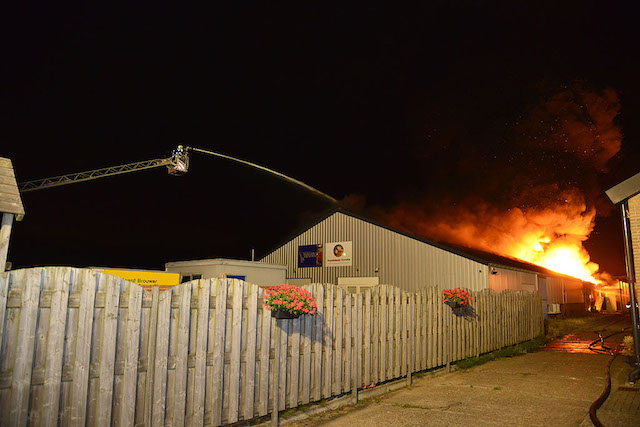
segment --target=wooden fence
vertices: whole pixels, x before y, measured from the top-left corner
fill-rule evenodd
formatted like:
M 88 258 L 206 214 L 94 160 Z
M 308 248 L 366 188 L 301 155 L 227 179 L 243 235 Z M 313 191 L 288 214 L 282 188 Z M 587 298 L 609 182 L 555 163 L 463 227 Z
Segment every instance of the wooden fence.
M 540 295 L 523 292 L 473 292 L 473 306 L 455 310 L 442 303 L 442 293 L 434 286 L 411 294 L 384 284 L 360 294 L 349 294 L 334 285 L 307 285 L 318 305 L 318 315 L 275 321 L 263 307 L 261 288 L 238 280 L 218 279 L 200 280 L 176 286 L 164 292 L 144 289 L 123 279 L 84 269 L 53 267 L 11 271 L 0 276 L 0 425 L 110 425 L 222 425 L 269 414 L 275 399 L 280 410 L 339 395 L 369 384 L 391 380 L 534 338 L 543 331 Z

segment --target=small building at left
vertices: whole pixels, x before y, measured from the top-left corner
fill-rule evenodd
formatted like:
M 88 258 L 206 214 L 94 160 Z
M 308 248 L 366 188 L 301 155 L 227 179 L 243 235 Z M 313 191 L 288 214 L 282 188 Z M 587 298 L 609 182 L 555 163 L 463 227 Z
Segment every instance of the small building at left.
M 25 213 L 17 183 L 12 163 L 10 159 L 0 157 L 0 213 L 2 214 L 0 234 L 0 273 L 8 270 L 7 265 L 8 252 L 12 228 L 14 220 L 21 221 Z

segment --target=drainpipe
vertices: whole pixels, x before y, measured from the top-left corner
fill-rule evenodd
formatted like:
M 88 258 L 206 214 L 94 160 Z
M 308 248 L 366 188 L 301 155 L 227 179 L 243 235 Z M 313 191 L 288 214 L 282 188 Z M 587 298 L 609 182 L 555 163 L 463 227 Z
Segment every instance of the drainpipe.
M 636 291 L 635 274 L 635 269 L 632 248 L 632 243 L 630 229 L 630 224 L 628 206 L 628 199 L 621 203 L 621 209 L 625 249 L 625 258 L 630 295 L 631 311 L 635 357 L 635 369 L 630 372 L 629 377 L 629 383 L 634 384 L 636 379 L 640 376 L 640 326 L 638 320 L 638 304 Z

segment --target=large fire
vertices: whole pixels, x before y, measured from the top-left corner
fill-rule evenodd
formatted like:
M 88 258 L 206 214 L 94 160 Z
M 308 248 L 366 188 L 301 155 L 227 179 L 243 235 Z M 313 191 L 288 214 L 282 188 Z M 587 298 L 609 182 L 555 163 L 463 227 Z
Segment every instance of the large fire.
M 610 276 L 599 272 L 599 265 L 593 262 L 583 245 L 594 228 L 597 207 L 607 207 L 598 200 L 605 196 L 598 183 L 598 175 L 608 171 L 608 162 L 621 148 L 622 132 L 615 119 L 621 107 L 617 95 L 612 89 L 596 90 L 588 88 L 580 81 L 556 89 L 540 98 L 540 102 L 512 122 L 499 143 L 494 142 L 484 145 L 465 134 L 461 137 L 429 130 L 425 152 L 429 163 L 424 165 L 424 179 L 430 191 L 407 197 L 390 209 L 381 208 L 374 215 L 389 225 L 432 240 L 475 248 L 527 261 L 558 272 L 596 283 L 610 280 Z
M 560 206 L 526 209 L 514 208 L 505 212 L 486 204 L 477 205 L 475 210 L 462 209 L 458 208 L 447 213 L 442 212 L 438 217 L 421 215 L 419 206 L 412 204 L 401 204 L 385 215 L 385 221 L 392 226 L 439 241 L 475 248 L 526 261 L 539 265 L 554 271 L 595 283 L 601 281 L 595 276 L 599 266 L 592 262 L 582 243 L 587 239 L 594 226 L 595 210 L 586 208 L 585 203 L 578 194 L 567 196 L 565 203 Z

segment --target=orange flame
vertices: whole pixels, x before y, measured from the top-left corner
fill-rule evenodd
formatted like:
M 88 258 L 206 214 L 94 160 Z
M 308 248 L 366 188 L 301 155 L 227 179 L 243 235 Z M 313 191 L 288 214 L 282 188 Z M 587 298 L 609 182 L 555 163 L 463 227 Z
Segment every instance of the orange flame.
M 593 283 L 599 283 L 597 276 L 598 264 L 592 262 L 583 244 L 593 229 L 595 216 L 595 209 L 587 209 L 581 194 L 577 193 L 565 195 L 564 204 L 542 208 L 521 209 L 516 207 L 505 212 L 485 204 L 478 205 L 474 211 L 458 209 L 446 215 L 426 216 L 419 206 L 405 203 L 396 207 L 385 216 L 386 222 L 395 227 L 442 242 L 446 242 L 479 249 L 522 260 Z
M 424 168 L 426 179 L 433 181 L 442 180 L 444 191 L 416 197 L 411 201 L 404 201 L 389 210 L 380 208 L 376 216 L 389 225 L 432 240 L 461 245 L 527 261 L 558 272 L 596 283 L 614 281 L 608 274 L 599 272 L 599 266 L 591 260 L 583 244 L 593 230 L 596 211 L 586 206 L 605 206 L 596 202 L 603 195 L 597 183 L 597 175 L 609 171 L 608 161 L 621 149 L 622 133 L 615 119 L 621 107 L 614 89 L 593 90 L 580 82 L 575 82 L 554 93 L 549 92 L 540 99 L 540 103 L 520 117 L 510 133 L 505 134 L 504 145 L 494 145 L 485 153 L 477 149 L 478 141 L 447 137 L 445 133 L 438 139 L 430 140 L 426 151 L 430 156 L 430 164 Z

